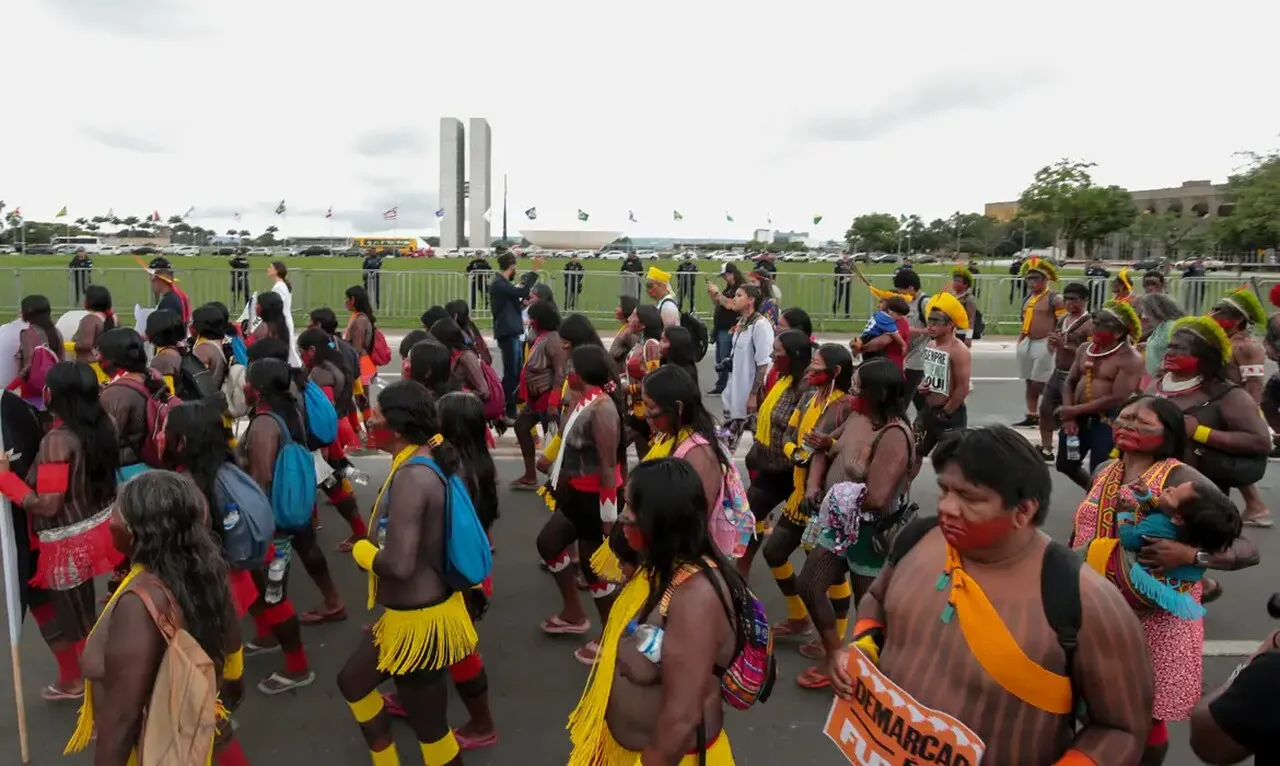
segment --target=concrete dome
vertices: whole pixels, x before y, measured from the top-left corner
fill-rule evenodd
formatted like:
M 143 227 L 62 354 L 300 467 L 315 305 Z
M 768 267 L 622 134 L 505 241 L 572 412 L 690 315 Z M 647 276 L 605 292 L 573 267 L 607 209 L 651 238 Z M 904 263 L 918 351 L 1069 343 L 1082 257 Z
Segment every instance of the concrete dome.
M 539 230 L 520 230 L 520 235 L 534 245 L 541 248 L 555 250 L 597 250 L 618 239 L 622 235 L 619 231 L 587 230 L 579 229 L 567 230 L 537 229 Z

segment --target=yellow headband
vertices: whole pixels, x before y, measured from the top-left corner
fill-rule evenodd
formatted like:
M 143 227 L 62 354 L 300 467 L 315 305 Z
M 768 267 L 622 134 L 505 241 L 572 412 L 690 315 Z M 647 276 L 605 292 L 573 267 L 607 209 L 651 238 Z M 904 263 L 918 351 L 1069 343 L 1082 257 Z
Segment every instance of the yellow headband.
M 664 284 L 669 284 L 671 280 L 671 274 L 668 273 L 652 265 L 648 270 L 646 277 L 647 280 Z
M 947 292 L 941 292 L 934 295 L 929 301 L 926 308 L 926 316 L 934 311 L 940 311 L 949 317 L 956 327 L 961 330 L 969 330 L 969 320 L 965 308 L 955 296 Z

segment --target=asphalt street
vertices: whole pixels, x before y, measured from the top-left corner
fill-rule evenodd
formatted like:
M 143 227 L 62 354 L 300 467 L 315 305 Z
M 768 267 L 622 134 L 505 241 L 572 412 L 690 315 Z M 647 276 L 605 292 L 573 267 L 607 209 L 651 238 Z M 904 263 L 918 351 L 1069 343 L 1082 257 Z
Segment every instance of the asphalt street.
M 572 655 L 580 640 L 542 636 L 537 624 L 559 607 L 552 580 L 540 570 L 533 540 L 547 515 L 538 498 L 529 493 L 509 493 L 504 486 L 520 472 L 517 452 L 505 441 L 497 448 L 502 514 L 495 527 L 495 592 L 491 610 L 479 626 L 482 653 L 489 671 L 491 702 L 499 732 L 497 746 L 464 754 L 466 764 L 564 764 L 569 750 L 564 721 L 578 699 L 587 671 Z M 347 603 L 350 618 L 342 623 L 303 629 L 306 648 L 319 680 L 311 687 L 271 699 L 251 688 L 236 717 L 240 737 L 252 763 L 294 762 L 320 764 L 368 764 L 367 751 L 333 680 L 369 619 L 364 612 L 365 578 L 345 554 L 329 553 L 330 566 Z M 773 764 L 840 764 L 846 762 L 821 731 L 831 699 L 828 693 L 801 690 L 793 679 L 810 664 L 789 640 L 778 647 L 780 678 L 772 700 L 747 712 L 729 712 L 726 723 L 738 763 L 750 766 Z M 1265 612 L 1265 600 L 1278 585 L 1270 574 L 1280 553 L 1280 531 L 1247 529 L 1262 549 L 1262 566 L 1220 576 L 1226 594 L 1210 607 L 1206 621 L 1205 688 L 1215 688 L 1275 625 Z M 56 678 L 56 667 L 31 620 L 26 621 L 20 647 L 32 763 L 89 764 L 91 755 L 62 758 L 63 747 L 74 726 L 75 704 L 44 702 L 40 689 Z M 989 346 L 978 352 L 969 410 L 971 425 L 1011 423 L 1022 417 L 1022 388 L 1013 357 Z M 0 673 L 0 765 L 19 762 L 11 674 L 7 665 Z M 1057 478 L 1046 532 L 1065 541 L 1072 514 L 1084 493 L 1067 479 Z M 763 563 L 758 561 L 751 581 L 772 615 L 784 615 L 783 602 Z M 386 456 L 357 457 L 358 465 L 372 475 L 369 485 L 358 490 L 363 507 L 368 507 L 390 464 Z M 316 590 L 300 567 L 292 575 L 291 593 L 300 612 L 320 603 Z M 1189 751 L 1186 724 L 1171 725 L 1170 766 L 1198 764 Z M 338 515 L 326 506 L 321 511 L 321 541 L 330 552 L 348 532 Z M 914 485 L 914 497 L 927 512 L 937 501 L 933 473 L 927 466 Z M 247 659 L 246 679 L 253 684 L 279 668 L 279 654 Z M 410 730 L 398 724 L 397 738 L 404 763 L 419 763 Z M 1273 467 L 1262 484 L 1263 497 L 1280 511 L 1279 475 Z M 458 726 L 467 718 L 455 696 L 450 703 L 450 719 Z M 709 390 L 714 379 L 709 357 L 702 365 L 703 388 Z

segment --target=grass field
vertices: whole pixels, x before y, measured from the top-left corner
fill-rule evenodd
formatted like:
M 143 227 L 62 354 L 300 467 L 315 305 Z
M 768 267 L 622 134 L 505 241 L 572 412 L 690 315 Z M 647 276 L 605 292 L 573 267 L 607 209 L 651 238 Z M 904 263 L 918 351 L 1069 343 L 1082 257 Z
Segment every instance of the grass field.
M 472 297 L 463 259 L 387 259 L 380 275 L 381 296 L 377 312 L 383 327 L 418 327 L 418 317 L 429 306 Z M 873 306 L 869 292 L 855 280 L 850 293 L 849 311 L 846 317 L 843 296 L 838 306 L 832 263 L 779 263 L 777 284 L 783 295 L 782 305 L 805 307 L 820 328 L 828 332 L 860 329 Z M 318 306 L 341 307 L 347 287 L 362 283 L 361 259 L 329 257 L 253 257 L 251 261 L 250 288 L 256 291 L 271 287 L 265 268 L 274 260 L 284 260 L 295 295 L 294 308 L 301 315 Z M 78 307 L 65 256 L 0 255 L 0 310 L 16 311 L 23 295 L 46 294 L 58 313 Z M 643 287 L 636 280 L 622 277 L 619 261 L 584 260 L 583 292 L 573 304 L 564 293 L 563 258 L 544 261 L 542 281 L 551 285 L 563 310 L 577 310 L 599 318 L 612 316 L 619 295 Z M 196 304 L 218 300 L 238 309 L 244 298 L 232 295 L 230 273 L 225 256 L 171 257 L 182 287 Z M 1021 288 L 1009 275 L 1007 265 L 993 264 L 981 268 L 979 297 L 989 334 L 1017 333 Z M 118 313 L 131 314 L 133 305 L 154 305 L 148 279 L 132 256 L 105 255 L 95 257 L 92 281 L 110 288 Z M 928 294 L 941 290 L 949 280 L 950 264 L 916 266 Z M 701 283 L 719 273 L 720 262 L 700 259 L 696 309 L 705 316 L 711 310 Z M 861 265 L 860 271 L 880 287 L 890 288 L 893 265 Z M 1208 301 L 1239 285 L 1239 279 L 1224 277 L 1206 279 L 1205 296 Z M 482 327 L 488 320 L 483 290 L 472 298 L 473 312 Z M 661 260 L 644 262 L 674 272 L 677 260 Z M 1081 278 L 1082 270 L 1069 268 L 1062 271 L 1062 282 Z M 1174 278 L 1169 291 L 1180 298 L 1182 285 Z M 519 269 L 531 268 L 531 259 L 521 259 Z

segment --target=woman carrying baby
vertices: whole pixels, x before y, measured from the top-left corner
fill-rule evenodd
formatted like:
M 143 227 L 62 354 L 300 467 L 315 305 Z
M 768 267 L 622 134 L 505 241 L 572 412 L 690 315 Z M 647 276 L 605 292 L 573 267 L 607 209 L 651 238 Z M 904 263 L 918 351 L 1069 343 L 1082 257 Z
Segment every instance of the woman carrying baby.
M 1229 502 L 1208 480 L 1177 458 L 1185 453 L 1187 439 L 1181 411 L 1164 398 L 1141 396 L 1129 400 L 1114 421 L 1113 433 L 1119 458 L 1100 466 L 1089 493 L 1076 511 L 1071 544 L 1086 554 L 1087 562 L 1119 587 L 1134 606 L 1146 635 L 1156 681 L 1152 728 L 1142 764 L 1161 764 L 1167 749 L 1167 721 L 1187 720 L 1201 692 L 1203 633 L 1200 580 L 1204 569 L 1234 570 L 1256 564 L 1258 556 L 1254 543 L 1239 537 L 1240 521 Z

